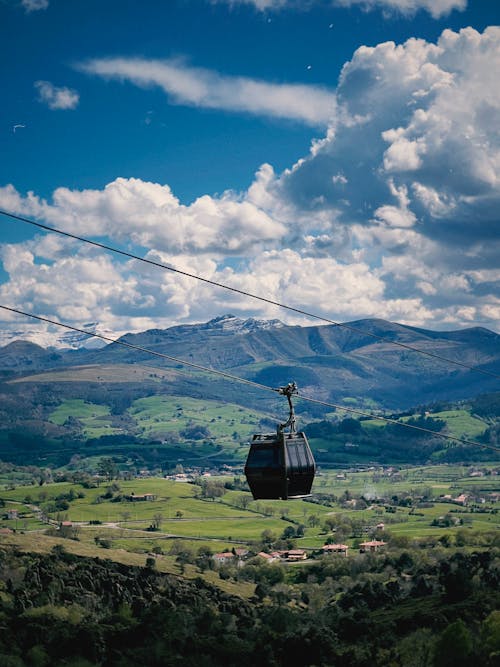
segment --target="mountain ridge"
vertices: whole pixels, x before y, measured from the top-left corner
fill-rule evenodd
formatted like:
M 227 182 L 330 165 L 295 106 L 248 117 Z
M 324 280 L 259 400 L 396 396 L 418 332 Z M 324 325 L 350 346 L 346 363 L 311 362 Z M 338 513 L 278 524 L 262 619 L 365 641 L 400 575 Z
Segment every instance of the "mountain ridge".
M 97 365 L 147 363 L 170 368 L 174 362 L 152 357 L 146 349 L 178 359 L 178 366 L 186 362 L 231 373 L 239 377 L 271 386 L 280 386 L 294 379 L 305 392 L 336 403 L 355 400 L 361 405 L 373 403 L 382 408 L 396 409 L 442 400 L 459 400 L 499 389 L 500 382 L 457 364 L 465 364 L 500 375 L 500 335 L 482 327 L 442 332 L 407 326 L 378 319 L 359 320 L 341 325 L 286 325 L 279 321 L 243 320 L 232 315 L 225 315 L 207 322 L 127 334 L 100 349 L 46 349 L 27 342 L 12 343 L 0 349 L 0 370 L 14 372 L 19 376 L 52 369 L 93 364 Z M 430 354 L 445 357 L 455 364 L 418 353 L 404 346 L 419 348 Z M 145 349 L 141 351 L 122 346 L 119 341 Z

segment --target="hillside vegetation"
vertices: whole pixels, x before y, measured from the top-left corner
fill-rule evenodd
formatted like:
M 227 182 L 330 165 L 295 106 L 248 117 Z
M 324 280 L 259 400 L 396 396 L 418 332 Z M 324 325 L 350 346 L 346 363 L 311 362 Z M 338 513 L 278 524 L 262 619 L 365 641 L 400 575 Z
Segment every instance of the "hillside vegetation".
M 498 335 L 480 328 L 456 332 L 432 332 L 370 319 L 354 323 L 351 329 L 330 326 L 310 327 L 287 327 L 278 323 L 262 324 L 225 317 L 206 323 L 125 336 L 126 342 L 274 387 L 296 381 L 302 394 L 337 404 L 337 409 L 298 399 L 295 404 L 300 428 L 307 432 L 318 463 L 323 466 L 382 463 L 414 463 L 485 460 L 497 455 L 491 450 L 457 445 L 431 433 L 441 433 L 494 446 L 499 443 L 500 394 L 483 392 L 495 383 L 495 379 L 391 345 L 394 341 L 499 373 Z M 180 464 L 205 466 L 241 465 L 246 458 L 246 444 L 254 432 L 274 431 L 277 423 L 286 419 L 288 407 L 283 397 L 206 372 L 113 344 L 98 350 L 46 350 L 30 343 L 14 342 L 0 350 L 0 458 L 5 461 L 60 468 L 77 459 L 85 469 L 93 466 L 97 457 L 111 455 L 122 469 L 169 470 Z M 429 430 L 428 434 L 375 420 L 378 413 Z M 343 411 L 341 406 L 373 414 L 373 420 Z

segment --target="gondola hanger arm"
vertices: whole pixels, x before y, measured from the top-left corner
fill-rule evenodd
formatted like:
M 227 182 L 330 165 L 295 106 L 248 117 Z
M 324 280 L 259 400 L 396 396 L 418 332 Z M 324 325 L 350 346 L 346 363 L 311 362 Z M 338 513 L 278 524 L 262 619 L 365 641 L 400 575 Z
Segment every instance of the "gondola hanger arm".
M 286 396 L 288 401 L 289 407 L 289 416 L 288 420 L 284 423 L 278 425 L 278 434 L 281 434 L 285 428 L 290 427 L 290 432 L 295 434 L 296 428 L 296 421 L 294 407 L 291 398 L 293 394 L 298 393 L 298 388 L 296 382 L 289 382 L 288 385 L 274 389 L 280 394 Z

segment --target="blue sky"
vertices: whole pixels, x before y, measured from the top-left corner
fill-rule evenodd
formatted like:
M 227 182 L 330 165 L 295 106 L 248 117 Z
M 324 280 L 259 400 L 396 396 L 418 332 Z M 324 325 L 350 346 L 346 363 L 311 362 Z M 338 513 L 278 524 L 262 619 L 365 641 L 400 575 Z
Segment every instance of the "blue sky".
M 0 49 L 3 96 L 0 114 L 0 208 L 174 264 L 179 268 L 341 321 L 373 316 L 439 330 L 480 324 L 500 331 L 499 202 L 500 196 L 500 95 L 495 75 L 499 71 L 500 13 L 497 3 L 484 0 L 188 0 L 153 1 L 3 0 L 0 4 Z M 109 256 L 0 218 L 1 303 L 80 326 L 92 321 L 115 333 L 207 319 L 225 313 L 306 323 L 280 310 Z M 5 332 L 27 328 L 21 319 L 4 318 Z

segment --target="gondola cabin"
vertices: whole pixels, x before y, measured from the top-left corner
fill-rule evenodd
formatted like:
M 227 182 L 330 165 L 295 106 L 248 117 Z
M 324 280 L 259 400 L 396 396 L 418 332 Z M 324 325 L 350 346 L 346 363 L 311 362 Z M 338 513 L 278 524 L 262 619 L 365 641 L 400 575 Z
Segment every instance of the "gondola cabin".
M 277 434 L 257 434 L 253 436 L 245 467 L 245 475 L 254 499 L 291 499 L 310 495 L 315 473 L 315 462 L 306 437 L 304 433 L 295 431 L 295 417 L 291 400 L 291 394 L 297 391 L 296 383 L 290 383 L 287 387 L 279 388 L 279 392 L 287 396 L 290 407 L 290 416 L 287 422 L 278 426 Z M 286 426 L 290 426 L 290 432 L 283 431 Z

